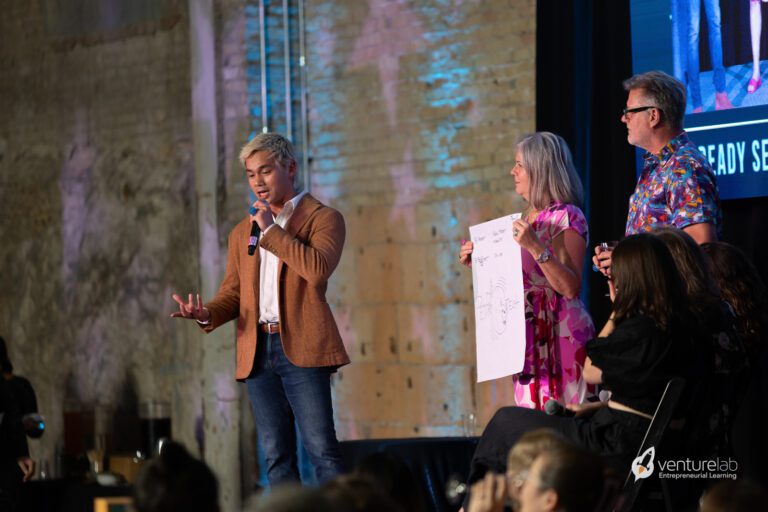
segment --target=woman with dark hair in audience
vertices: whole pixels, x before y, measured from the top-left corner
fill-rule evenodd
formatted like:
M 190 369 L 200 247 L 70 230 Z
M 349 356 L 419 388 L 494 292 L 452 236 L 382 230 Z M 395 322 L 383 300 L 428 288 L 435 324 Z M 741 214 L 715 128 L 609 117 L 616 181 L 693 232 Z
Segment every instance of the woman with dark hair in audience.
M 733 452 L 739 463 L 740 474 L 768 486 L 768 467 L 765 463 L 768 458 L 768 441 L 764 435 L 768 422 L 768 410 L 764 405 L 768 390 L 768 352 L 765 348 L 768 337 L 768 291 L 764 282 L 753 264 L 741 250 L 734 246 L 723 242 L 703 244 L 702 249 L 709 259 L 709 270 L 720 289 L 722 298 L 733 307 L 737 321 L 737 330 L 744 341 L 751 365 L 749 382 L 743 394 L 742 405 L 737 412 L 731 435 Z
M 709 259 L 709 271 L 719 287 L 721 296 L 733 309 L 736 315 L 738 331 L 742 338 L 751 357 L 759 356 L 764 350 L 768 335 L 768 289 L 754 265 L 739 248 L 724 242 L 715 242 L 702 245 L 702 249 Z
M 693 323 L 685 293 L 670 252 L 656 236 L 644 233 L 630 236 L 619 243 L 613 254 L 613 274 L 610 288 L 614 310 L 598 337 L 588 343 L 584 377 L 590 384 L 601 384 L 613 393 L 609 401 L 567 406 L 577 417 L 549 416 L 542 412 L 516 407 L 501 408 L 493 417 L 482 436 L 473 457 L 468 482 L 472 483 L 482 477 L 487 471 L 504 472 L 507 453 L 524 432 L 539 428 L 552 428 L 577 444 L 603 456 L 609 464 L 622 473 L 628 471 L 668 381 L 681 376 L 694 388 L 706 374 L 690 327 Z
M 686 292 L 691 309 L 698 320 L 706 321 L 713 312 L 719 313 L 722 309 L 722 303 L 718 287 L 709 274 L 706 258 L 700 247 L 691 236 L 679 229 L 671 227 L 656 228 L 653 232 L 668 248 L 672 256 Z
M 732 307 L 721 298 L 719 290 L 709 271 L 707 259 L 700 246 L 685 232 L 676 228 L 664 227 L 653 231 L 669 248 L 684 284 L 692 311 L 698 321 L 691 327 L 700 331 L 700 342 L 709 341 L 708 346 L 700 344 L 700 350 L 711 349 L 712 356 L 713 377 L 696 390 L 698 406 L 691 411 L 687 418 L 686 437 L 687 455 L 705 457 L 727 456 L 731 453 L 729 431 L 742 400 L 748 379 L 748 361 L 745 346 L 736 329 L 737 321 Z

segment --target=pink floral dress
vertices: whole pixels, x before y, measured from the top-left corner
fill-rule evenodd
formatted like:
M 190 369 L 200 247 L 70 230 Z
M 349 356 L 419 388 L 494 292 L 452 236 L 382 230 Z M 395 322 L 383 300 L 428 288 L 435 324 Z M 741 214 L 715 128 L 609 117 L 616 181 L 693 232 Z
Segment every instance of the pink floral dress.
M 565 404 L 581 403 L 592 390 L 581 377 L 586 354 L 585 348 L 586 342 L 594 337 L 595 331 L 592 320 L 580 298 L 569 299 L 555 292 L 537 263 L 527 250 L 522 250 L 523 283 L 525 291 L 526 351 L 523 371 L 513 377 L 516 405 L 541 410 L 548 399 L 553 398 Z M 583 213 L 578 207 L 568 204 L 554 203 L 538 214 L 532 226 L 543 245 L 552 251 L 552 240 L 566 230 L 573 229 L 588 242 L 588 227 Z

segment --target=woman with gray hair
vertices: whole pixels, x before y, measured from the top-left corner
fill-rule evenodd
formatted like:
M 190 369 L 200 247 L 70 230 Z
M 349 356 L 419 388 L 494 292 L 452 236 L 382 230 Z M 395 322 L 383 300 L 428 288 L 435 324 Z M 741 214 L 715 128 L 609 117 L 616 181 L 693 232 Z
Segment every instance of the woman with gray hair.
M 526 353 L 523 371 L 513 377 L 516 405 L 541 410 L 549 398 L 565 404 L 583 403 L 589 389 L 582 377 L 586 344 L 595 334 L 593 322 L 579 296 L 581 285 L 581 272 L 588 240 L 588 229 L 585 217 L 579 207 L 582 201 L 582 184 L 575 170 L 570 150 L 561 136 L 548 132 L 538 132 L 523 137 L 517 145 L 515 165 L 510 172 L 515 181 L 515 189 L 529 204 L 521 218 L 513 222 L 513 236 L 522 249 L 523 282 L 525 291 Z M 471 267 L 472 241 L 461 245 L 459 259 L 462 264 Z

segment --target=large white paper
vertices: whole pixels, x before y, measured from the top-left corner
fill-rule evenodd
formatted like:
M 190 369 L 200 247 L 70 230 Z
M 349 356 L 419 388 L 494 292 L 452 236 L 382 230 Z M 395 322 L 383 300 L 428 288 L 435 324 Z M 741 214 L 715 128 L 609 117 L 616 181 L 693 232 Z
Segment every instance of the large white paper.
M 522 372 L 526 345 L 521 249 L 512 234 L 512 222 L 521 216 L 517 213 L 469 227 L 471 241 L 473 242 L 472 267 L 474 294 L 477 359 L 477 382 L 500 378 Z

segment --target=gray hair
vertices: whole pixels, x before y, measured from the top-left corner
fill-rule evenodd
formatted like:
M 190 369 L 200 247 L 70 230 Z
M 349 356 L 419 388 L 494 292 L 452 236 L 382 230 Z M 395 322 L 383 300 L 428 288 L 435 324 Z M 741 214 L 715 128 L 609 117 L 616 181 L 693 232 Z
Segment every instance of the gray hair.
M 269 132 L 259 134 L 244 145 L 238 157 L 244 168 L 246 160 L 258 152 L 265 151 L 271 155 L 284 169 L 288 169 L 290 165 L 296 163 L 294 147 L 290 141 L 278 133 Z
M 563 138 L 551 132 L 538 132 L 521 137 L 516 147 L 521 152 L 523 166 L 529 175 L 530 185 L 529 203 L 537 210 L 547 207 L 551 201 L 581 206 L 583 199 L 583 187 L 580 179 L 575 169 L 571 153 L 567 144 Z
M 686 89 L 684 84 L 675 78 L 661 71 L 652 71 L 635 75 L 623 82 L 623 86 L 626 91 L 642 89 L 644 98 L 661 111 L 661 119 L 672 129 L 679 130 L 683 128 L 683 119 L 685 114 L 686 98 Z

